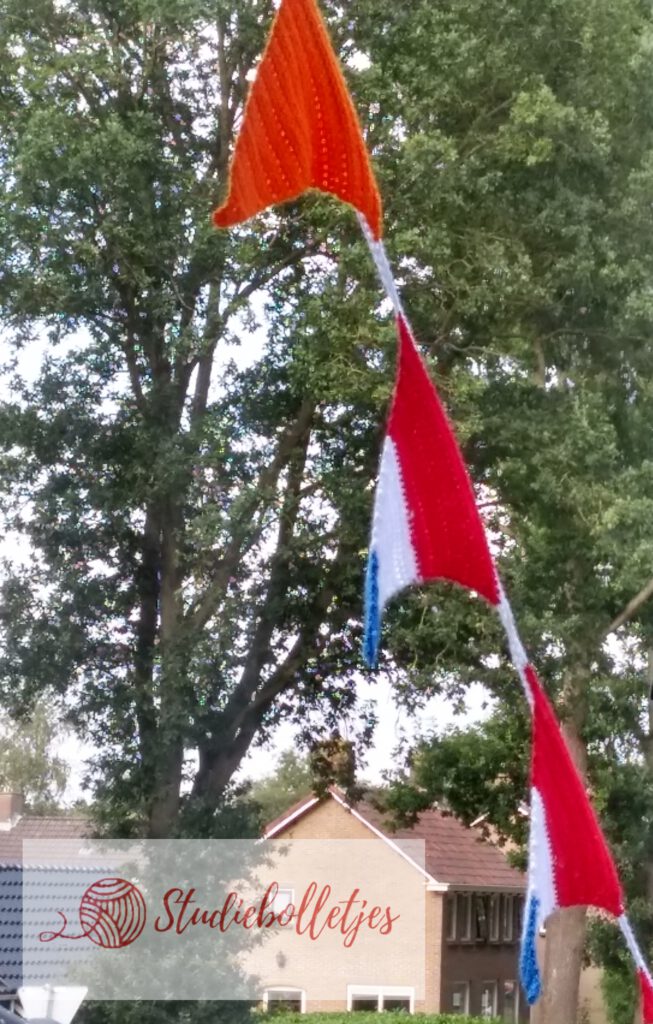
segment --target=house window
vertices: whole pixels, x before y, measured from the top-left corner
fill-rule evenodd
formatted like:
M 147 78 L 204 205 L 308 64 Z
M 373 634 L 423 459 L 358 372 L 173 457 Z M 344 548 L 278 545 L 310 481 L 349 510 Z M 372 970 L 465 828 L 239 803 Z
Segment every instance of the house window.
M 455 941 L 456 937 L 456 908 L 457 902 L 455 894 L 448 894 L 446 898 L 445 911 L 445 934 L 448 941 Z
M 457 894 L 456 918 L 457 938 L 461 941 L 470 941 L 472 936 L 472 898 L 471 894 Z
M 502 938 L 504 942 L 512 942 L 514 938 L 514 897 L 511 895 L 504 895 L 503 900 L 502 931 Z
M 451 998 L 451 1013 L 466 1016 L 469 1014 L 470 992 L 470 986 L 469 982 L 455 982 L 452 987 Z
M 350 985 L 347 989 L 347 1009 L 353 1011 L 370 1011 L 374 1012 L 391 1011 L 403 1011 L 409 1013 L 414 1013 L 414 988 L 387 986 L 356 986 Z
M 497 981 L 487 981 L 482 983 L 481 994 L 481 1019 L 494 1018 L 497 1013 Z
M 489 938 L 491 942 L 499 942 L 501 938 L 501 898 L 499 894 L 494 894 L 490 897 L 489 920 Z
M 409 1013 L 411 1012 L 411 999 L 407 996 L 384 996 L 382 1008 L 385 1011 L 401 1011 Z
M 265 1009 L 270 1012 L 280 1012 L 284 1011 L 305 1013 L 305 994 L 303 990 L 287 988 L 275 988 L 265 989 L 263 1001 Z
M 352 998 L 350 1010 L 358 1012 L 363 1011 L 378 1012 L 379 1008 L 379 996 L 373 996 L 357 995 Z
M 512 980 L 505 980 L 503 984 L 502 1020 L 507 1024 L 517 1024 L 519 1017 L 519 987 L 516 981 Z
M 279 887 L 275 897 L 270 907 L 277 918 L 282 915 L 280 923 L 287 924 L 291 918 L 294 908 L 294 890 L 287 887 Z
M 474 899 L 474 910 L 475 938 L 477 942 L 486 942 L 488 937 L 488 927 L 487 910 L 488 902 L 486 897 L 478 895 Z
M 517 934 L 521 934 L 523 927 L 523 923 L 525 907 L 525 900 L 523 896 L 516 897 L 517 913 Z

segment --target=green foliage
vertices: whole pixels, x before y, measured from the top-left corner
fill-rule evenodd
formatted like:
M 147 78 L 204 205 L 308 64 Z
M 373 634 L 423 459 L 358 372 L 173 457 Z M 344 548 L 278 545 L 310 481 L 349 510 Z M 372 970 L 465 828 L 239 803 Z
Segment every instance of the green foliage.
M 244 1002 L 231 1003 L 227 1001 L 213 1002 L 209 1001 L 197 1002 L 159 1002 L 141 1001 L 135 1002 L 105 1002 L 83 1003 L 75 1018 L 81 1024 L 160 1024 L 233 1024 L 251 1024 L 254 1016 L 248 1004 Z
M 4 526 L 26 535 L 34 553 L 29 565 L 6 567 L 2 587 L 0 693 L 6 710 L 25 715 L 53 688 L 64 699 L 71 724 L 98 748 L 92 774 L 103 825 L 116 834 L 255 834 L 256 816 L 229 784 L 251 745 L 266 740 L 282 720 L 294 722 L 305 745 L 348 722 L 364 745 L 374 722 L 370 708 L 355 709 L 363 564 L 383 408 L 391 390 L 393 335 L 351 213 L 325 197 L 309 197 L 229 234 L 211 230 L 208 213 L 225 189 L 228 153 L 274 5 L 267 0 L 0 1 L 0 305 L 11 395 L 0 408 L 0 496 Z M 587 748 L 589 781 L 622 867 L 642 936 L 652 938 L 653 805 L 642 657 L 653 644 L 653 603 L 620 628 L 621 650 L 605 644 L 614 620 L 651 577 L 653 502 L 653 299 L 653 78 L 651 12 L 640 0 L 416 0 L 408 5 L 358 0 L 354 8 L 324 4 L 342 55 L 364 52 L 370 66 L 349 76 L 385 197 L 388 246 L 412 322 L 455 422 L 525 640 L 568 726 Z M 476 600 L 443 585 L 401 596 L 388 615 L 384 669 L 409 707 L 440 691 L 459 701 L 471 681 L 484 683 L 502 706 L 476 737 L 456 732 L 421 748 L 396 800 L 409 813 L 436 796 L 468 818 L 485 812 L 504 834 L 524 837 L 514 809 L 524 792 L 526 720 L 495 617 Z M 11 361 L 46 350 L 41 372 L 20 380 Z M 600 936 L 594 951 L 617 974 L 624 966 Z
M 258 1013 L 254 1016 L 259 1020 L 265 1020 L 270 1016 L 280 1024 L 344 1024 L 351 1024 L 351 1020 L 360 1020 L 374 1024 L 403 1024 L 408 1016 L 404 1011 L 389 1011 L 381 1013 L 375 1013 L 367 1011 L 361 1011 L 352 1016 L 352 1012 L 328 1012 L 303 1014 L 280 1011 L 272 1014 L 264 1013 Z M 457 1014 L 432 1014 L 416 1013 L 410 1015 L 409 1019 L 415 1021 L 419 1024 L 476 1024 L 481 1018 L 464 1016 Z M 499 1018 L 483 1018 L 492 1021 Z
M 324 797 L 331 786 L 336 786 L 343 790 L 350 801 L 354 801 L 363 794 L 356 785 L 356 766 L 355 755 L 352 743 L 336 734 L 330 737 L 316 741 L 311 746 L 309 760 L 313 789 L 317 796 Z
M 612 1024 L 631 1024 L 635 1018 L 638 994 L 623 964 L 620 971 L 605 966 L 602 980 L 602 991 L 609 1019 Z
M 61 738 L 57 725 L 56 709 L 47 703 L 41 703 L 35 707 L 28 719 L 4 724 L 0 730 L 0 791 L 23 794 L 27 811 L 38 814 L 52 813 L 59 807 L 69 774 L 69 768 L 65 760 L 54 752 L 53 745 Z
M 272 1019 L 281 1024 L 351 1024 L 353 1014 L 344 1012 L 300 1014 L 282 1011 L 270 1013 L 250 1010 L 247 1004 L 212 1003 L 186 1004 L 140 1002 L 136 1004 L 84 1004 L 79 1012 L 80 1024 L 115 1024 L 119 1021 L 129 1024 L 133 1016 L 134 1023 L 147 1024 L 160 1020 L 174 1024 L 201 1024 L 212 1021 L 218 1024 L 244 1024 L 248 1022 Z M 409 1018 L 420 1024 L 476 1024 L 481 1018 L 444 1014 L 426 1014 L 416 1013 Z M 402 1024 L 406 1019 L 407 1014 L 400 1012 L 366 1013 L 363 1019 L 371 1024 Z
M 487 721 L 472 729 L 452 729 L 439 736 L 425 737 L 411 753 L 411 769 L 409 775 L 396 780 L 384 798 L 384 802 L 398 820 L 410 822 L 419 811 L 436 802 L 470 825 L 481 816 L 486 816 L 486 824 L 498 832 L 500 838 L 508 838 L 522 847 L 526 841 L 528 820 L 518 809 L 525 796 L 527 763 L 523 753 L 528 749 L 529 736 L 525 714 L 517 716 L 503 705 Z M 517 860 L 523 867 L 523 857 Z
M 271 215 L 238 232 L 216 232 L 208 216 L 225 185 L 228 155 L 252 67 L 273 10 L 271 2 L 185 3 L 153 9 L 149 0 L 116 5 L 3 0 L 0 45 L 3 61 L 0 219 L 4 262 L 0 299 L 4 330 L 15 351 L 33 352 L 31 338 L 47 349 L 40 374 L 11 378 L 12 396 L 2 406 L 2 497 L 5 525 L 26 535 L 35 553 L 29 565 L 5 568 L 0 681 L 6 707 L 24 713 L 50 688 L 65 697 L 69 721 L 99 749 L 92 774 L 102 826 L 121 832 L 216 831 L 216 810 L 252 741 L 265 740 L 281 719 L 295 720 L 308 738 L 335 729 L 353 704 L 357 643 L 347 624 L 357 609 L 369 504 L 367 489 L 376 458 L 381 373 L 365 362 L 391 334 L 373 313 L 378 293 L 359 237 L 337 265 L 339 244 L 354 238 L 354 220 L 310 202 L 281 221 Z M 264 308 L 265 332 L 256 327 Z
M 300 755 L 295 749 L 288 749 L 280 754 L 274 770 L 269 774 L 253 782 L 247 793 L 247 798 L 260 808 L 262 823 L 270 822 L 279 816 L 302 797 L 311 792 L 312 786 L 312 778 L 307 757 Z
M 478 3 L 396 6 L 381 16 L 370 1 L 356 14 L 360 45 L 372 58 L 366 82 L 386 118 L 374 136 L 391 206 L 401 225 L 388 239 L 396 262 L 403 256 L 404 298 L 455 422 L 524 640 L 570 734 L 587 752 L 589 785 L 622 869 L 645 947 L 651 949 L 650 868 L 652 856 L 653 810 L 644 660 L 653 640 L 653 602 L 642 603 L 608 644 L 613 623 L 651 577 L 652 449 L 650 272 L 651 118 L 650 13 L 638 3 Z M 396 811 L 411 814 L 438 799 L 469 820 L 482 814 L 504 835 L 522 843 L 526 822 L 515 811 L 526 795 L 527 715 L 496 619 L 473 598 L 440 584 L 396 601 L 391 611 L 387 645 L 400 666 L 411 666 L 411 684 L 397 687 L 409 706 L 443 689 L 456 702 L 471 682 L 482 682 L 499 702 L 497 713 L 482 728 L 427 738 L 398 782 L 393 800 Z M 592 946 L 602 962 L 608 952 Z

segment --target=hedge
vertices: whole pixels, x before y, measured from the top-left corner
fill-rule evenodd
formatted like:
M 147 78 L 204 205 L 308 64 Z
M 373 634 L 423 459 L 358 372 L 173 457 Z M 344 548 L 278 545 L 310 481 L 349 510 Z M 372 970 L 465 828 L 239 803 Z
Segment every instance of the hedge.
M 416 1014 L 410 1015 L 405 1012 L 397 1011 L 390 1011 L 379 1013 L 375 1013 L 367 1011 L 359 1011 L 354 1014 L 345 1011 L 310 1013 L 303 1014 L 294 1012 L 274 1011 L 264 1016 L 273 1018 L 275 1024 L 352 1024 L 352 1019 L 363 1024 L 407 1024 L 407 1018 L 413 1024 L 493 1024 L 500 1024 L 499 1018 L 482 1018 L 465 1016 L 454 1014 Z

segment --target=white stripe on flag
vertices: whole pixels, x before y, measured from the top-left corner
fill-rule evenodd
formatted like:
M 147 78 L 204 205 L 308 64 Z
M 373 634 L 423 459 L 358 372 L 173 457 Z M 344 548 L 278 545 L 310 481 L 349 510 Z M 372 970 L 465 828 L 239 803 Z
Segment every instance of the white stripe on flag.
M 395 447 L 388 435 L 384 442 L 380 466 L 372 526 L 371 547 L 378 559 L 378 604 L 380 613 L 392 596 L 407 586 L 419 581 L 416 559 L 411 541 L 407 507 L 403 491 L 400 468 Z
M 529 889 L 534 889 L 539 902 L 538 927 L 542 927 L 547 918 L 557 908 L 557 898 L 553 873 L 553 855 L 546 825 L 545 809 L 539 792 L 533 786 L 531 790 L 530 813 L 529 865 Z

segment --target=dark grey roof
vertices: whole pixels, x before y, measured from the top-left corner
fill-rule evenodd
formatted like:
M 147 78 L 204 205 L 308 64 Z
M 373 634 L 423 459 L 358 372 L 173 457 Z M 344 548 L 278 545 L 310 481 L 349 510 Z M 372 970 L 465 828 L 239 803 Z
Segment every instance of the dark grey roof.
M 51 947 L 46 950 L 38 935 L 56 929 L 63 922 L 56 912 L 62 910 L 68 919 L 70 932 L 79 931 L 78 911 L 80 898 L 80 884 L 85 888 L 84 881 L 87 876 L 89 882 L 97 878 L 98 865 L 86 867 L 23 867 L 19 865 L 0 865 L 0 993 L 14 993 L 23 983 L 30 984 L 62 983 L 71 954 Z

